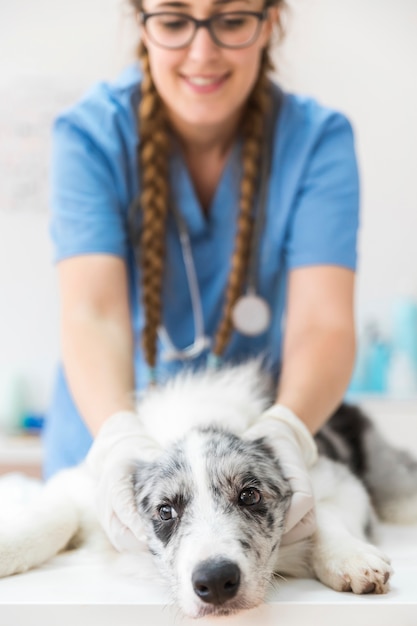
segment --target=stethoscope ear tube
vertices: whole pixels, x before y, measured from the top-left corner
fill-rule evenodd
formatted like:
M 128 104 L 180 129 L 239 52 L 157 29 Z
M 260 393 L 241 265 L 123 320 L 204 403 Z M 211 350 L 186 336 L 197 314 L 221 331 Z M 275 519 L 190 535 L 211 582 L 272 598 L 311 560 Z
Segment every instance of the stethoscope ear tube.
M 192 360 L 210 348 L 211 344 L 211 340 L 210 337 L 203 335 L 195 337 L 193 344 L 183 349 L 177 349 L 170 339 L 165 327 L 160 327 L 158 331 L 159 336 L 165 347 L 164 351 L 161 355 L 161 359 L 166 362 L 169 362 L 177 360 Z
M 257 283 L 260 245 L 266 216 L 266 206 L 272 158 L 273 130 L 274 123 L 278 119 L 282 101 L 282 92 L 279 96 L 278 110 L 275 115 L 268 115 L 266 119 L 262 157 L 260 185 L 256 211 L 254 215 L 254 226 L 249 258 L 247 287 L 246 292 L 240 296 L 234 306 L 232 313 L 232 321 L 235 329 L 244 335 L 253 337 L 263 333 L 269 328 L 271 313 L 268 302 L 257 293 Z M 177 226 L 190 296 L 192 309 L 194 328 L 194 340 L 192 344 L 183 349 L 176 348 L 170 338 L 165 326 L 158 327 L 158 335 L 164 347 L 161 357 L 162 361 L 189 360 L 200 355 L 211 347 L 212 339 L 205 334 L 203 309 L 196 270 L 193 258 L 191 243 L 186 222 L 175 203 L 172 199 L 170 206 Z

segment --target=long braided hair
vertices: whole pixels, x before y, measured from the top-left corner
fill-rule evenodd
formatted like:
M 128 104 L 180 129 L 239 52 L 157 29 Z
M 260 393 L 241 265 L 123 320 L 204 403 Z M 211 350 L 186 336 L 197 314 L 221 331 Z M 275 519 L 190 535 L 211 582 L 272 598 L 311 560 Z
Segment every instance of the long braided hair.
M 141 211 L 141 232 L 131 228 L 131 238 L 141 270 L 142 280 L 142 299 L 145 317 L 142 341 L 145 360 L 151 371 L 155 371 L 157 356 L 157 333 L 162 320 L 162 290 L 165 255 L 166 220 L 169 208 L 169 179 L 170 129 L 163 103 L 152 80 L 147 50 L 141 42 L 137 51 L 142 68 L 141 98 L 138 114 L 138 122 L 140 137 L 138 160 L 140 176 L 140 196 L 133 206 L 133 211 Z M 265 118 L 268 112 L 270 95 L 268 73 L 273 67 L 268 48 L 263 51 L 257 80 L 248 99 L 241 129 L 243 142 L 242 155 L 242 173 L 237 230 L 228 281 L 225 293 L 222 316 L 213 340 L 212 353 L 217 357 L 221 357 L 230 339 L 233 330 L 232 317 L 233 307 L 244 288 L 253 229 L 253 207 L 257 190 L 265 126 Z M 282 6 L 285 0 L 273 0 L 266 5 Z M 140 0 L 131 0 L 136 10 L 141 10 Z M 134 213 L 129 220 L 131 225 L 139 223 Z M 279 29 L 282 35 L 282 26 L 280 22 Z

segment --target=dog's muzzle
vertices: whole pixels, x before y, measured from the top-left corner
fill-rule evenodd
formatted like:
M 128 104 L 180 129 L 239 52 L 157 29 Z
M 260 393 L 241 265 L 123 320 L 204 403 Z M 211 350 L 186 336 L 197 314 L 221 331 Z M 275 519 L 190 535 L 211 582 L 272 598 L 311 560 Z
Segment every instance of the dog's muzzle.
M 212 559 L 200 563 L 194 570 L 192 576 L 192 583 L 194 591 L 199 598 L 204 602 L 215 605 L 221 605 L 235 596 L 239 588 L 240 582 L 240 569 L 234 562 L 223 559 Z

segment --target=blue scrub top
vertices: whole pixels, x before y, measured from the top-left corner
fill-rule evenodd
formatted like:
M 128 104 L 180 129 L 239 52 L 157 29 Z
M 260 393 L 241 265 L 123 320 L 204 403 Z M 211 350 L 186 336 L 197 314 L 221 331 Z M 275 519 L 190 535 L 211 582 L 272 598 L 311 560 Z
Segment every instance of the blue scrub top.
M 263 232 L 259 246 L 257 292 L 268 301 L 272 311 L 270 328 L 259 337 L 246 337 L 235 331 L 224 355 L 226 361 L 238 361 L 261 353 L 276 378 L 279 372 L 282 337 L 282 325 L 288 271 L 295 267 L 328 264 L 355 269 L 358 220 L 358 173 L 351 125 L 343 115 L 320 105 L 312 99 L 284 93 L 274 84 L 274 111 L 280 110 L 272 136 L 272 161 Z M 136 387 L 141 390 L 147 383 L 147 370 L 140 348 L 143 313 L 140 306 L 140 272 L 136 269 L 128 240 L 127 227 L 128 208 L 138 194 L 136 113 L 139 101 L 140 70 L 136 64 L 125 70 L 114 83 L 99 83 L 78 103 L 58 117 L 53 128 L 52 207 L 51 232 L 55 250 L 55 261 L 82 254 L 106 253 L 124 258 L 129 266 L 132 318 L 137 347 L 135 357 Z M 238 140 L 227 163 L 207 215 L 202 211 L 185 164 L 180 154 L 174 154 L 170 163 L 171 192 L 188 228 L 201 297 L 206 333 L 213 338 L 220 318 L 235 237 L 240 183 L 240 144 Z M 61 365 L 58 369 L 44 435 L 45 455 L 44 474 L 48 477 L 60 469 L 81 462 L 88 450 L 92 438 L 75 408 Z M 176 222 L 171 214 L 168 219 L 163 319 L 172 342 L 180 349 L 192 344 L 194 337 L 192 306 Z M 161 380 L 183 368 L 181 361 L 166 363 L 159 359 L 158 373 Z M 193 364 L 201 365 L 207 356 L 202 354 Z

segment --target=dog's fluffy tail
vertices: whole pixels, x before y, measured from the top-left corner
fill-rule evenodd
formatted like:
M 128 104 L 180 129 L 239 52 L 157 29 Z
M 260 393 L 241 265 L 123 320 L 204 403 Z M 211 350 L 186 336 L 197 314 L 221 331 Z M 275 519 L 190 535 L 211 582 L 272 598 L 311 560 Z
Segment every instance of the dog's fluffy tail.
M 24 572 L 43 563 L 64 549 L 76 534 L 79 528 L 79 514 L 75 503 L 65 487 L 65 477 L 58 473 L 35 497 L 33 502 L 22 508 L 16 517 L 11 516 L 0 523 L 0 577 L 3 577 Z
M 348 464 L 350 468 L 364 483 L 370 495 L 375 509 L 379 517 L 387 522 L 404 524 L 417 522 L 417 459 L 407 451 L 398 449 L 385 440 L 369 418 L 357 407 L 343 404 L 317 437 L 320 452 L 334 459 Z
M 365 483 L 370 493 L 374 506 L 379 517 L 386 522 L 404 524 L 412 524 L 417 522 L 417 459 L 408 451 L 399 449 L 391 445 L 378 432 L 375 428 L 365 434 L 365 445 L 367 457 L 367 465 L 364 477 Z

